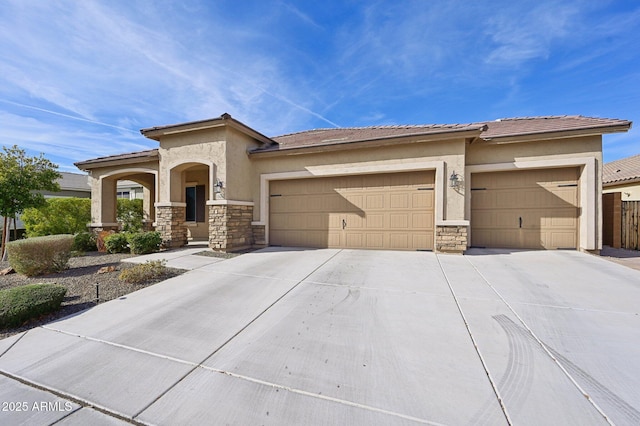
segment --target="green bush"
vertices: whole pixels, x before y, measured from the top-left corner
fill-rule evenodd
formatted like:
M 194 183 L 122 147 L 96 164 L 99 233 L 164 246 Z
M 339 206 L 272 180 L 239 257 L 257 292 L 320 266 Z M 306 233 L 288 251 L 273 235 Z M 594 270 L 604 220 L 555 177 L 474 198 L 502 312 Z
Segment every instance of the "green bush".
M 21 220 L 24 222 L 27 236 L 32 237 L 62 234 L 76 234 L 87 230 L 87 224 L 91 222 L 91 200 L 87 198 L 52 198 L 46 200 L 46 204 L 42 207 L 25 209 L 21 216 Z
M 139 264 L 123 270 L 120 274 L 118 278 L 122 281 L 129 283 L 140 283 L 156 277 L 160 276 L 166 272 L 166 260 L 156 260 L 152 261 L 148 261 L 143 264 Z
M 19 326 L 27 320 L 45 314 L 55 311 L 59 308 L 67 291 L 65 287 L 59 285 L 47 284 L 32 284 L 3 290 L 0 290 L 0 328 Z
M 58 272 L 67 268 L 74 240 L 74 235 L 50 235 L 52 236 L 37 237 L 13 241 L 7 244 L 8 257 L 10 265 L 16 272 L 29 276 L 39 275 L 51 272 Z
M 155 231 L 150 232 L 146 232 L 131 234 L 128 235 L 128 240 L 131 253 L 136 254 L 146 254 L 156 252 L 159 250 L 162 239 L 160 233 Z
M 124 233 L 116 233 L 109 235 L 104 238 L 104 241 L 107 252 L 112 253 L 125 253 L 129 252 L 129 244 L 127 240 L 127 234 L 123 232 Z
M 143 207 L 143 200 L 139 199 L 117 199 L 117 220 L 121 225 L 123 231 L 128 232 L 136 232 L 141 230 L 144 216 Z
M 72 249 L 73 250 L 78 252 L 97 251 L 96 238 L 95 234 L 88 232 L 80 232 L 74 236 L 74 243 Z

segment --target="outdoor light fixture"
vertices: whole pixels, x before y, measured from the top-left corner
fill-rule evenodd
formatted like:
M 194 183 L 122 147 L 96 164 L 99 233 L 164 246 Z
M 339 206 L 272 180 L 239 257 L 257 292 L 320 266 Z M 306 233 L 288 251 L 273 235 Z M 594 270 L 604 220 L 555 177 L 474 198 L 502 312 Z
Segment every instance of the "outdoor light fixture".
M 462 177 L 454 172 L 456 171 L 453 171 L 449 179 L 450 183 L 450 187 L 453 188 L 458 189 L 462 184 Z
M 216 193 L 220 193 L 222 188 L 224 187 L 223 183 L 224 182 L 218 179 L 214 185 L 214 192 Z

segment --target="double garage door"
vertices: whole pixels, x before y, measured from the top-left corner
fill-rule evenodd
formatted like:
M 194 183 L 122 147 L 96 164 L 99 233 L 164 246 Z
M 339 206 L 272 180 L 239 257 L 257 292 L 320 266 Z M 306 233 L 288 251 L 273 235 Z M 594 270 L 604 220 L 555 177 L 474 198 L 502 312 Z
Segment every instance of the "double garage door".
M 529 170 L 472 174 L 471 185 L 471 245 L 475 247 L 494 247 L 547 249 L 578 248 L 579 200 L 579 168 L 563 168 L 561 169 Z
M 434 172 L 412 172 L 274 181 L 270 182 L 270 218 L 269 239 L 271 245 L 284 246 L 410 250 L 432 250 L 434 238 Z

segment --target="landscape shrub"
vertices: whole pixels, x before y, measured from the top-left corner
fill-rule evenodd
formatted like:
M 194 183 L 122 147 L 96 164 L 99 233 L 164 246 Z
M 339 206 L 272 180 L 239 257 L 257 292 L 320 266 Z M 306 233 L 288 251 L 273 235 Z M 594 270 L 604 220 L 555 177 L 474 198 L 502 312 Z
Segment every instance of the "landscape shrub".
M 166 272 L 166 260 L 155 260 L 153 261 L 148 261 L 143 264 L 139 264 L 123 270 L 120 274 L 118 278 L 122 281 L 133 284 L 140 283 L 159 276 Z
M 31 284 L 8 289 L 0 290 L 0 328 L 6 328 L 20 325 L 29 319 L 55 311 L 59 308 L 67 291 L 66 287 L 53 284 Z
M 95 234 L 86 231 L 77 233 L 74 237 L 74 243 L 72 249 L 75 251 L 80 252 L 97 251 L 96 238 Z
M 87 231 L 87 224 L 91 222 L 91 200 L 87 198 L 52 198 L 46 200 L 46 204 L 38 208 L 28 208 L 22 213 L 21 218 L 25 226 L 27 236 L 31 237 L 62 234 L 75 234 Z
M 74 235 L 50 235 L 52 236 L 37 237 L 13 241 L 7 244 L 8 258 L 10 265 L 16 272 L 29 276 L 34 276 L 52 272 L 58 272 L 68 268 L 68 262 L 71 256 L 71 251 L 74 241 Z
M 121 233 L 116 233 L 109 235 L 104 238 L 104 242 L 106 249 L 108 253 L 125 253 L 129 252 L 129 244 L 127 240 L 127 234 L 123 232 Z
M 136 254 L 146 254 L 156 252 L 159 250 L 162 240 L 160 233 L 155 231 L 145 232 L 130 234 L 128 236 L 128 240 L 131 253 Z
M 142 229 L 144 215 L 143 208 L 143 200 L 139 199 L 117 199 L 117 210 L 116 214 L 117 218 L 117 222 L 121 225 L 122 230 L 126 232 L 136 232 Z

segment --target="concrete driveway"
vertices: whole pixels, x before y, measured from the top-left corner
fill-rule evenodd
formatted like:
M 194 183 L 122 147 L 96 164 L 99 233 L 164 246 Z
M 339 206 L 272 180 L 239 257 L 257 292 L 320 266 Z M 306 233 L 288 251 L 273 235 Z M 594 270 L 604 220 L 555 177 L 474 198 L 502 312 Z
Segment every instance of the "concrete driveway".
M 640 272 L 586 254 L 564 251 L 529 251 L 472 250 L 466 257 L 419 252 L 268 249 L 227 260 L 189 261 L 195 269 L 183 275 L 94 308 L 73 317 L 0 341 L 0 424 L 123 424 L 127 422 L 170 425 L 203 424 L 380 424 L 517 425 L 566 424 L 640 424 Z

